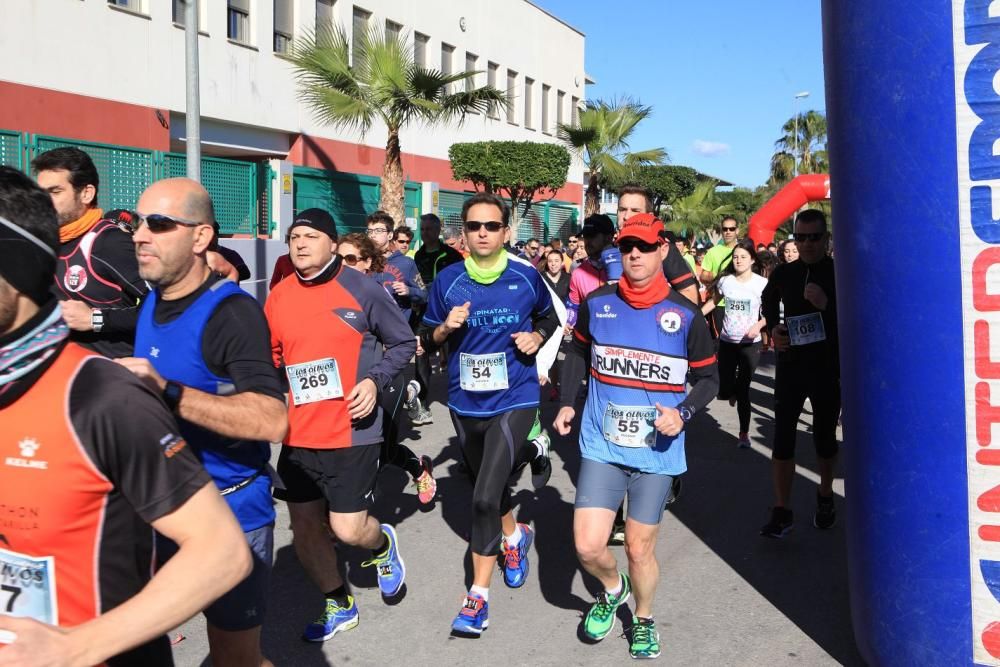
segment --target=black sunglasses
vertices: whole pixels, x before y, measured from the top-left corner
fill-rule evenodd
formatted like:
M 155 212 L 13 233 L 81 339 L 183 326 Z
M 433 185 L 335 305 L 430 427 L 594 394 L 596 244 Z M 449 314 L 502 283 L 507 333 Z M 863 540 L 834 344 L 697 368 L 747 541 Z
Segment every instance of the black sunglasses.
M 493 221 L 488 221 L 484 222 L 480 221 L 469 220 L 464 222 L 464 228 L 470 232 L 477 232 L 484 226 L 488 232 L 498 232 L 502 230 L 504 226 L 503 222 Z
M 210 224 L 211 223 L 200 222 L 169 216 L 162 214 L 150 214 L 148 215 L 138 214 L 132 219 L 130 224 L 133 232 L 137 231 L 145 223 L 149 228 L 151 232 L 156 233 L 173 230 L 178 226 L 186 226 L 191 227 Z
M 644 254 L 653 252 L 657 250 L 660 244 L 650 243 L 634 238 L 627 238 L 619 241 L 619 250 L 624 255 L 630 254 L 635 249 L 637 249 Z
M 721 227 L 722 232 L 736 232 L 738 229 L 738 227 Z
M 793 236 L 795 241 L 800 242 L 804 241 L 817 242 L 821 240 L 824 236 L 826 232 L 818 232 L 814 233 L 794 233 Z
M 352 254 L 346 254 L 341 256 L 344 263 L 350 266 L 354 266 L 360 261 L 365 258 Z

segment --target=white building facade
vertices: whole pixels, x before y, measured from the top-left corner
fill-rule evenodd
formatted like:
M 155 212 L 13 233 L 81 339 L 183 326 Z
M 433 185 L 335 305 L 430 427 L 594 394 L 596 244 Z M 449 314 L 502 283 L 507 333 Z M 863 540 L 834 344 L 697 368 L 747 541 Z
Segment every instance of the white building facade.
M 310 198 L 301 192 L 313 192 L 323 173 L 333 174 L 335 196 L 340 180 L 356 182 L 361 207 L 371 208 L 371 181 L 381 175 L 386 130 L 378 123 L 364 136 L 317 124 L 299 101 L 291 64 L 284 53 L 296 37 L 331 22 L 353 37 L 371 28 L 404 34 L 420 63 L 447 72 L 478 70 L 474 83 L 507 90 L 511 108 L 494 118 L 474 114 L 462 126 L 445 128 L 407 127 L 401 133 L 405 177 L 409 183 L 406 215 L 419 213 L 420 194 L 409 197 L 417 183 L 434 182 L 446 194 L 472 190 L 471 184 L 453 180 L 447 155 L 451 143 L 484 140 L 555 141 L 556 123 L 572 121 L 585 96 L 584 35 L 526 0 L 199 0 L 201 136 L 203 155 L 224 159 L 212 164 L 253 163 L 268 207 L 258 210 L 259 223 L 281 219 Z M 0 61 L 0 125 L 7 143 L 0 160 L 12 164 L 15 138 L 21 167 L 38 151 L 59 142 L 101 145 L 114 160 L 113 146 L 149 152 L 152 176 L 176 175 L 176 154 L 185 150 L 185 57 L 182 1 L 178 0 L 0 0 L 0 14 L 5 18 L 4 57 Z M 566 185 L 556 199 L 576 206 L 582 200 L 582 165 L 575 159 Z M 287 175 L 294 177 L 295 192 L 288 186 Z M 98 166 L 112 174 L 117 171 L 102 163 Z

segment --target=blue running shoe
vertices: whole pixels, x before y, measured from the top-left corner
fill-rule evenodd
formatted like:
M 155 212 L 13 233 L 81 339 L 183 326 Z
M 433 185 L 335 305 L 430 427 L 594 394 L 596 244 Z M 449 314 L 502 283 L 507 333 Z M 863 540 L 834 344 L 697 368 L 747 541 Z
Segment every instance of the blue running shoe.
M 462 607 L 452 625 L 452 630 L 459 634 L 479 636 L 489 626 L 488 613 L 488 602 L 478 594 L 470 592 L 466 597 Z
M 388 550 L 362 563 L 362 567 L 374 566 L 377 568 L 378 582 L 381 593 L 384 597 L 393 597 L 398 594 L 405 581 L 405 565 L 398 549 L 398 539 L 394 528 L 387 524 L 381 524 L 381 528 L 389 543 Z
M 342 607 L 334 600 L 326 598 L 326 607 L 322 615 L 313 622 L 306 626 L 302 636 L 303 640 L 313 642 L 322 642 L 331 638 L 339 632 L 355 628 L 359 623 L 359 613 L 353 597 L 348 595 L 348 607 Z
M 508 545 L 505 539 L 502 546 L 504 582 L 510 588 L 519 588 L 525 583 L 529 570 L 528 551 L 533 541 L 533 531 L 527 524 L 519 523 L 522 535 L 518 545 Z

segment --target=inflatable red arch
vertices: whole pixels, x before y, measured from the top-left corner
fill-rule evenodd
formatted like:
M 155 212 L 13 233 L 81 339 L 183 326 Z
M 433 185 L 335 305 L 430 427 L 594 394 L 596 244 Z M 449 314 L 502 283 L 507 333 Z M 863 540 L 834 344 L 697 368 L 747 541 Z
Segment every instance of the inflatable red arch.
M 756 243 L 768 244 L 773 240 L 776 229 L 796 211 L 804 205 L 814 201 L 830 199 L 830 179 L 828 174 L 804 174 L 795 178 L 784 187 L 750 218 L 748 236 Z

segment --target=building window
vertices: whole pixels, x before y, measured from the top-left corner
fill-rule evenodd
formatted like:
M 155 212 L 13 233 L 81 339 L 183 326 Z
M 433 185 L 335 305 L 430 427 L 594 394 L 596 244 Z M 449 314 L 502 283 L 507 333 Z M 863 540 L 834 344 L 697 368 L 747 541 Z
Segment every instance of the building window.
M 397 40 L 400 38 L 403 28 L 401 24 L 388 20 L 385 21 L 385 33 L 386 41 Z
M 335 0 L 316 0 L 316 5 L 315 28 L 317 32 L 326 29 L 332 29 L 334 26 L 334 10 Z
M 352 32 L 352 66 L 356 63 L 360 55 L 360 50 L 366 34 L 371 13 L 356 6 L 353 9 Z
M 509 69 L 507 71 L 507 87 L 506 91 L 507 101 L 507 120 L 509 123 L 516 124 L 516 111 L 515 98 L 516 88 L 517 72 Z
M 109 5 L 118 7 L 139 13 L 143 13 L 143 0 L 107 0 Z
M 542 85 L 541 102 L 541 128 L 542 132 L 548 134 L 550 133 L 549 119 L 549 99 L 551 91 L 551 87 L 544 84 Z
M 556 120 L 557 126 L 563 124 L 563 110 L 565 97 L 565 93 L 562 91 L 557 91 L 556 100 Z
M 470 74 L 476 72 L 478 58 L 476 55 L 466 52 L 465 72 Z M 476 87 L 475 75 L 471 74 L 465 81 L 465 88 L 466 92 L 472 92 Z
M 441 72 L 445 77 L 450 76 L 453 72 L 452 66 L 453 62 L 454 47 L 448 44 L 442 43 L 441 50 Z M 451 94 L 453 91 L 453 86 L 449 84 L 445 90 L 445 94 Z
M 579 98 L 575 97 L 571 97 L 571 125 L 575 127 L 579 126 Z
M 186 25 L 186 12 L 187 0 L 172 0 L 172 17 L 173 23 L 182 26 Z M 198 6 L 198 26 L 200 30 L 204 21 L 201 15 L 204 8 L 204 4 L 201 0 L 197 0 Z
M 274 14 L 274 53 L 287 53 L 290 49 L 293 36 L 293 4 L 292 0 L 273 0 Z
M 430 38 L 426 35 L 416 32 L 414 34 L 414 64 L 420 67 L 427 67 L 427 48 Z
M 487 75 L 487 85 L 494 88 L 498 88 L 497 79 L 499 66 L 496 63 L 488 62 Z M 489 112 L 489 116 L 495 119 L 499 118 L 498 112 L 496 108 L 492 108 Z
M 228 0 L 228 13 L 227 36 L 231 40 L 246 44 L 250 44 L 250 0 Z
M 532 115 L 532 100 L 534 80 L 527 77 L 525 77 L 524 84 L 524 127 L 528 129 L 534 129 Z

